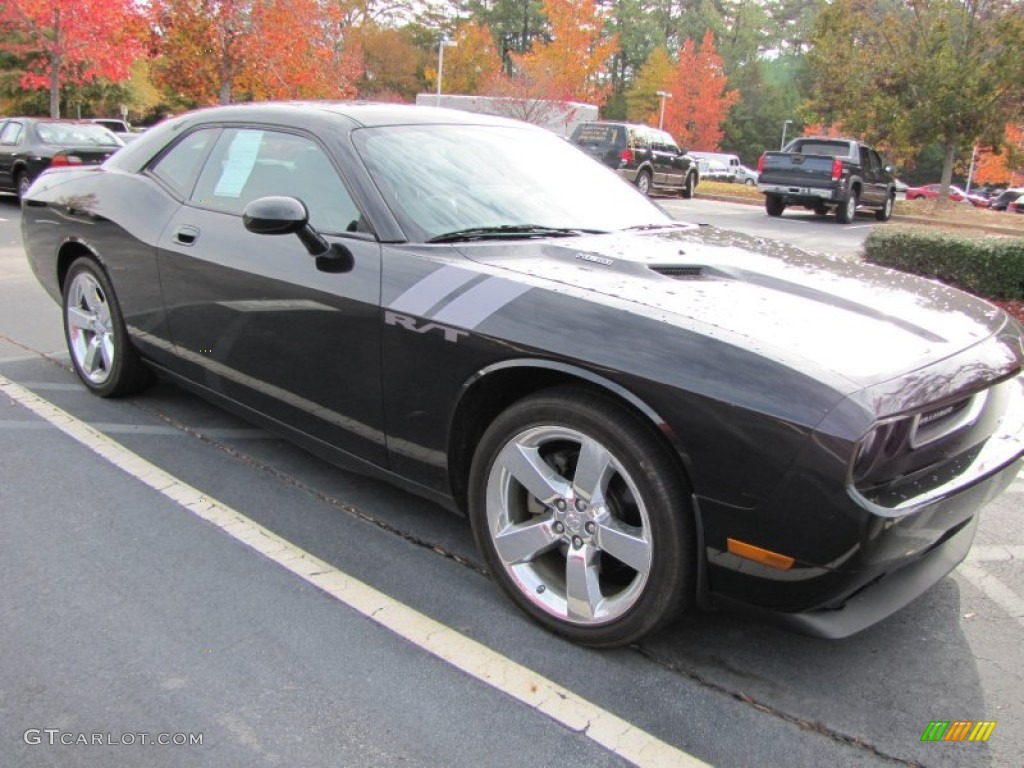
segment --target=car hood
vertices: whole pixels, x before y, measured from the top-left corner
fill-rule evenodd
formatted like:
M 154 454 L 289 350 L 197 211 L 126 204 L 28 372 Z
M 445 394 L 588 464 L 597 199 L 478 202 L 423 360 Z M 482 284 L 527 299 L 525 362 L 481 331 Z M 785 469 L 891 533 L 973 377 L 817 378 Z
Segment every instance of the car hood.
M 984 301 L 932 281 L 862 263 L 815 255 L 782 243 L 703 226 L 679 227 L 651 232 L 629 232 L 556 240 L 469 244 L 458 246 L 466 258 L 547 281 L 549 288 L 592 300 L 598 298 L 694 331 L 709 334 L 805 370 L 824 368 L 860 387 L 880 382 L 951 356 L 995 334 L 1006 322 L 1004 313 Z

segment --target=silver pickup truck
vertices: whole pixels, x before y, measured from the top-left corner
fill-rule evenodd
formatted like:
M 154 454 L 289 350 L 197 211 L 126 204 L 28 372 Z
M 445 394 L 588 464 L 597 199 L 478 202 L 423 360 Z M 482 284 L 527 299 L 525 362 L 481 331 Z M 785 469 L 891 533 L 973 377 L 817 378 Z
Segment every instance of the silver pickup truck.
M 885 164 L 875 150 L 852 139 L 825 137 L 801 137 L 790 142 L 783 150 L 763 153 L 758 164 L 758 190 L 765 195 L 766 212 L 771 216 L 781 216 L 786 207 L 795 205 L 810 209 L 819 215 L 827 215 L 833 208 L 840 223 L 852 222 L 858 208 L 873 209 L 878 220 L 885 221 L 891 217 L 895 195 L 895 180 L 890 166 Z

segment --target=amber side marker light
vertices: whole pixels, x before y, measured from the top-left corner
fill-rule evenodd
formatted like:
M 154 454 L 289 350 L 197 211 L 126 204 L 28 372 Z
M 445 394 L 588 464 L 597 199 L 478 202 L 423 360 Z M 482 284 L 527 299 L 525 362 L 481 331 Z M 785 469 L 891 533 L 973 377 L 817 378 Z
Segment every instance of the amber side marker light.
M 794 558 L 777 553 L 727 537 L 727 549 L 729 553 L 754 561 L 767 566 L 783 570 L 789 570 L 795 562 Z

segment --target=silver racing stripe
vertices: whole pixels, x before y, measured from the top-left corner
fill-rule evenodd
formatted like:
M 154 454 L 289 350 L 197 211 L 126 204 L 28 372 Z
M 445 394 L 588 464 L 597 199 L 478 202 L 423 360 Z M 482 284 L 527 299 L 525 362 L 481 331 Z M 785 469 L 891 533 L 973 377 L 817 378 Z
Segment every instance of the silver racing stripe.
M 445 266 L 431 273 L 414 284 L 387 306 L 390 311 L 417 316 L 466 329 L 473 329 L 518 297 L 530 290 L 530 286 L 524 285 L 498 277 L 488 277 L 451 299 L 462 287 L 483 277 L 478 273 L 455 266 Z M 434 314 L 428 314 L 435 307 L 441 306 Z
M 445 298 L 473 279 L 479 277 L 478 273 L 452 266 L 446 266 L 431 273 L 411 286 L 390 304 L 388 308 L 395 311 L 424 317 L 427 312 Z
M 530 286 L 515 283 L 501 278 L 491 277 L 456 298 L 434 314 L 431 320 L 440 323 L 448 324 L 467 329 L 473 329 L 508 304 L 529 290 Z

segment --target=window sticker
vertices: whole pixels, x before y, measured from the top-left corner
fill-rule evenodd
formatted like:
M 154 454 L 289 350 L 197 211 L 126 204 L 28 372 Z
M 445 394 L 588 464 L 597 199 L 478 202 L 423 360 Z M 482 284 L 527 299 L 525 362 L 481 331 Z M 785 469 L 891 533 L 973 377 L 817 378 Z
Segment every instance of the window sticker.
M 254 167 L 263 137 L 264 132 L 257 130 L 241 130 L 234 138 L 228 150 L 224 169 L 214 191 L 214 196 L 236 198 L 240 197 L 243 189 Z

